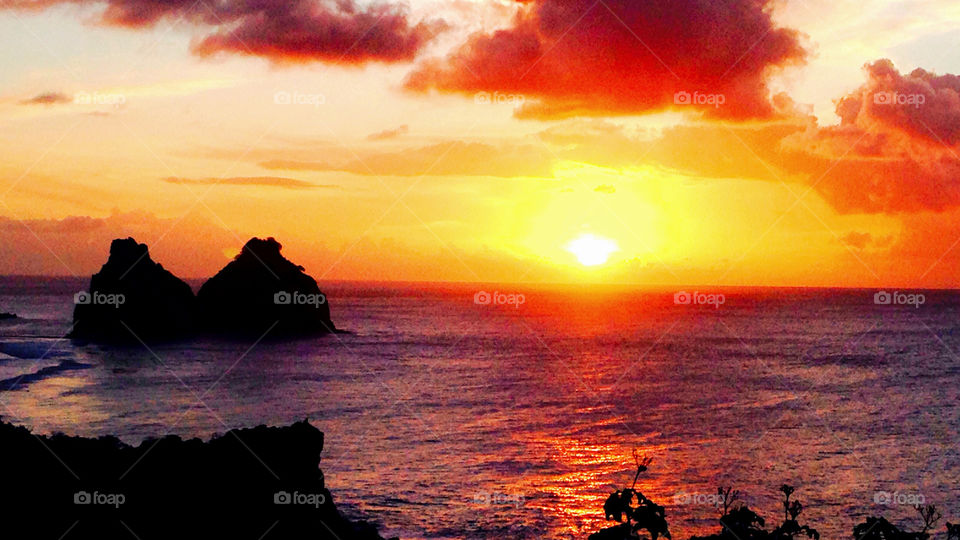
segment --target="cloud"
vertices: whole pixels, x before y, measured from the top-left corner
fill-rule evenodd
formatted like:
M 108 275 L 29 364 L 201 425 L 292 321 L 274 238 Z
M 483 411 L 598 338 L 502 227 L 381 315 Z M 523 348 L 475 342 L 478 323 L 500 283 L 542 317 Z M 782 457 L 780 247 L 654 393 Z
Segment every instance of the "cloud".
M 602 184 L 594 188 L 595 192 L 606 194 L 612 194 L 616 192 L 616 188 L 612 185 L 608 184 Z
M 337 163 L 317 161 L 284 160 L 280 159 L 261 162 L 262 167 L 272 170 L 342 171 L 360 175 L 391 176 L 445 176 L 449 175 L 507 177 L 553 177 L 554 158 L 549 154 L 530 145 L 494 145 L 474 142 L 451 141 L 397 152 L 375 152 L 362 154 L 359 158 Z
M 442 20 L 421 21 L 415 24 L 410 21 L 406 7 L 398 4 L 359 4 L 354 0 L 226 0 L 210 3 L 187 0 L 11 0 L 2 5 L 8 9 L 39 10 L 62 4 L 106 6 L 99 17 L 104 24 L 132 28 L 149 27 L 163 20 L 177 21 L 182 19 L 209 31 L 195 38 L 192 49 L 196 55 L 206 56 L 224 53 L 263 57 L 278 63 L 322 62 L 339 64 L 386 63 L 411 61 L 434 36 L 448 27 Z
M 885 249 L 890 247 L 895 239 L 891 236 L 874 237 L 874 235 L 868 232 L 851 231 L 839 238 L 841 242 L 857 250 L 861 251 L 870 247 L 874 247 L 878 249 Z
M 277 177 L 266 176 L 262 177 L 240 177 L 218 178 L 194 178 L 168 177 L 163 179 L 164 182 L 175 184 L 204 185 L 260 186 L 276 187 L 292 189 L 335 188 L 339 186 L 314 184 L 309 182 L 283 177 Z
M 541 140 L 554 146 L 559 157 L 617 169 L 651 163 L 694 177 L 755 179 L 768 181 L 807 184 L 807 188 L 790 188 L 801 194 L 811 187 L 840 214 L 904 214 L 928 211 L 943 212 L 960 207 L 960 77 L 952 74 L 939 75 L 919 68 L 902 75 L 889 60 L 879 60 L 865 66 L 865 84 L 836 100 L 836 111 L 841 120 L 839 125 L 820 125 L 815 117 L 800 114 L 768 121 L 736 124 L 708 121 L 668 127 L 655 132 L 639 130 L 632 132 L 619 125 L 596 119 L 577 119 L 554 125 L 538 134 Z
M 368 135 L 366 139 L 374 141 L 392 139 L 396 138 L 409 132 L 409 126 L 405 124 L 393 129 L 389 129 Z
M 19 102 L 22 105 L 49 105 L 71 103 L 74 101 L 72 97 L 60 92 L 47 92 L 35 96 L 31 98 L 23 100 Z
M 836 101 L 836 111 L 841 120 L 841 125 L 822 127 L 812 124 L 805 131 L 784 138 L 780 150 L 792 156 L 787 162 L 789 170 L 808 174 L 819 192 L 839 211 L 847 213 L 897 213 L 927 211 L 943 211 L 960 206 L 960 84 L 960 78 L 951 74 L 937 75 L 919 68 L 903 76 L 889 60 L 883 59 L 865 66 L 867 81 L 861 87 Z
M 804 130 L 806 125 L 795 120 L 766 123 L 755 123 L 728 125 L 711 122 L 671 126 L 656 130 L 646 129 L 632 129 L 600 119 L 577 119 L 555 124 L 536 135 L 545 143 L 551 146 L 559 158 L 608 168 L 623 169 L 653 164 L 693 177 L 722 178 L 743 178 L 775 181 L 788 175 L 775 167 L 781 160 L 777 150 L 779 143 L 784 137 Z
M 852 231 L 842 237 L 841 236 L 841 241 L 845 244 L 856 249 L 861 250 L 865 248 L 872 240 L 872 235 L 869 233 L 863 233 Z
M 218 271 L 229 259 L 224 253 L 225 249 L 242 244 L 243 236 L 215 224 L 195 213 L 175 218 L 160 218 L 148 212 L 135 211 L 131 212 L 118 212 L 106 217 L 70 216 L 59 219 L 16 219 L 0 215 L 0 234 L 5 239 L 0 245 L 0 274 L 57 275 L 74 275 L 87 278 L 106 261 L 111 239 L 131 236 L 149 245 L 152 257 L 176 274 L 187 277 L 209 276 Z
M 919 68 L 903 76 L 889 59 L 882 59 L 864 66 L 868 81 L 858 89 L 839 100 L 836 111 L 845 125 L 856 125 L 866 128 L 873 126 L 892 129 L 934 142 L 954 145 L 960 142 L 960 77 L 950 74 L 938 75 Z
M 419 92 L 434 90 L 458 93 L 505 92 L 525 97 L 517 113 L 519 117 L 547 118 L 636 114 L 676 107 L 694 109 L 710 117 L 734 119 L 773 117 L 779 112 L 765 81 L 773 69 L 804 62 L 806 55 L 796 31 L 776 26 L 770 15 L 771 7 L 769 0 L 679 0 L 671 2 L 639 2 L 632 0 L 612 0 L 596 3 L 589 0 L 525 0 L 511 27 L 490 33 L 477 33 L 446 58 L 422 63 L 406 80 L 406 89 Z M 690 94 L 688 103 L 674 103 L 678 91 Z

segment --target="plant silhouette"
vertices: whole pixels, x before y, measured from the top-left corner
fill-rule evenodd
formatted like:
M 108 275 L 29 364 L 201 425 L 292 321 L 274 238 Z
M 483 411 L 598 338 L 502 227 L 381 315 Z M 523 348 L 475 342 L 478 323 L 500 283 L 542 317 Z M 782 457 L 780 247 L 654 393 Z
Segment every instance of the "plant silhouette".
M 668 528 L 665 513 L 665 508 L 655 503 L 635 488 L 641 474 L 647 470 L 652 462 L 651 458 L 641 456 L 635 449 L 633 455 L 637 470 L 631 487 L 617 490 L 610 494 L 603 506 L 605 517 L 608 521 L 617 521 L 619 525 L 609 527 L 591 535 L 589 540 L 615 540 L 640 538 L 640 532 L 645 530 L 651 540 L 656 540 L 660 537 L 671 538 Z
M 780 490 L 784 495 L 783 508 L 784 506 L 784 522 L 776 529 L 772 532 L 772 537 L 779 540 L 791 539 L 802 536 L 815 540 L 819 540 L 820 535 L 817 530 L 805 525 L 800 525 L 797 518 L 802 511 L 803 507 L 799 500 L 794 500 L 791 504 L 790 497 L 795 490 L 792 486 L 785 484 L 781 486 Z
M 947 540 L 960 540 L 960 524 L 953 524 L 947 521 L 946 525 L 947 529 Z
M 701 540 L 790 540 L 800 537 L 805 537 L 815 540 L 819 540 L 820 535 L 817 530 L 805 525 L 800 525 L 797 519 L 804 509 L 799 500 L 790 500 L 796 489 L 792 486 L 785 484 L 778 489 L 784 496 L 782 504 L 784 515 L 783 523 L 772 531 L 766 531 L 764 518 L 744 505 L 734 505 L 739 493 L 730 488 L 718 487 L 718 494 L 723 496 L 723 511 L 720 521 L 722 528 L 719 533 L 703 537 L 692 537 Z
M 854 526 L 854 535 L 862 540 L 929 540 L 931 531 L 942 516 L 934 505 L 921 506 L 916 504 L 915 508 L 924 524 L 920 532 L 903 531 L 882 517 L 869 517 L 862 523 Z M 948 540 L 954 538 L 960 538 L 960 526 L 947 523 Z
M 705 536 L 691 536 L 691 540 L 820 540 L 820 532 L 808 525 L 801 525 L 798 519 L 805 507 L 799 500 L 792 498 L 797 489 L 784 483 L 778 490 L 784 495 L 781 504 L 784 514 L 783 522 L 772 530 L 767 530 L 765 519 L 746 505 L 739 502 L 740 493 L 731 486 L 718 486 L 717 491 L 721 511 L 719 532 Z M 641 456 L 634 450 L 637 472 L 631 487 L 617 490 L 610 494 L 603 505 L 604 514 L 606 521 L 617 521 L 617 525 L 605 528 L 590 535 L 587 540 L 623 540 L 643 538 L 657 539 L 661 536 L 671 539 L 665 515 L 665 509 L 644 496 L 635 486 L 641 474 L 647 470 L 652 460 Z M 853 528 L 854 540 L 930 540 L 931 534 L 942 516 L 934 505 L 915 505 L 915 509 L 922 523 L 921 531 L 916 532 L 904 531 L 889 522 L 883 516 L 869 517 Z M 960 525 L 946 522 L 946 540 L 960 540 Z

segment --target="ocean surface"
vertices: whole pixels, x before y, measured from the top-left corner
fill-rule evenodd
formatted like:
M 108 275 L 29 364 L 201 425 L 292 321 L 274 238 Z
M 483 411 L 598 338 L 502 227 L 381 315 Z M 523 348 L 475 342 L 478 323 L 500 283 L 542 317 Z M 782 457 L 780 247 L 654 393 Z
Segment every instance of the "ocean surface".
M 866 515 L 884 514 L 892 521 L 915 527 L 914 501 L 938 505 L 947 520 L 960 520 L 960 359 L 960 295 L 926 290 L 919 305 L 876 305 L 873 290 L 700 288 L 700 294 L 724 294 L 723 305 L 675 304 L 673 291 L 596 286 L 460 285 L 325 283 L 334 322 L 351 333 L 289 342 L 205 340 L 147 348 L 76 345 L 62 338 L 70 329 L 73 293 L 86 288 L 86 279 L 0 278 L 0 311 L 16 312 L 22 319 L 0 322 L 0 415 L 40 433 L 117 436 L 130 443 L 168 434 L 206 438 L 236 427 L 285 424 L 306 418 L 327 434 L 321 466 L 338 504 L 350 515 L 372 518 L 389 534 L 409 538 L 582 538 L 604 525 L 601 504 L 612 490 L 633 482 L 633 449 L 654 459 L 650 470 L 639 478 L 638 489 L 665 507 L 674 539 L 717 530 L 716 486 L 731 485 L 771 525 L 782 519 L 778 487 L 793 484 L 805 508 L 801 518 L 829 538 L 850 538 L 852 526 Z M 475 303 L 479 291 L 499 293 L 491 303 Z M 496 304 L 512 294 L 523 294 L 523 304 Z

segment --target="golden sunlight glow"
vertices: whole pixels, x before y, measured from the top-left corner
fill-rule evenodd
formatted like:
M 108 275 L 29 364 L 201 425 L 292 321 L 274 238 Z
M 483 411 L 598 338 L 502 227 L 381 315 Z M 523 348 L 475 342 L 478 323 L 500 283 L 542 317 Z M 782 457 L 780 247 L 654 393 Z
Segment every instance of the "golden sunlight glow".
M 570 242 L 566 247 L 567 251 L 573 253 L 581 264 L 585 266 L 596 266 L 606 263 L 611 254 L 619 250 L 618 246 L 616 242 L 607 238 L 600 237 L 590 234 L 583 234 Z

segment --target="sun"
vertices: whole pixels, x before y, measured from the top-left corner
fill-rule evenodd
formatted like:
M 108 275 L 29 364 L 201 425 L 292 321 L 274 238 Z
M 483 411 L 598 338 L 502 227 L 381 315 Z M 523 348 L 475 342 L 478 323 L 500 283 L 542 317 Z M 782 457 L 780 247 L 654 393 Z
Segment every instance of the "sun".
M 571 241 L 566 245 L 566 250 L 574 255 L 580 263 L 585 266 L 596 266 L 606 263 L 610 255 L 619 250 L 617 243 L 610 239 L 596 236 L 592 234 L 584 233 Z

